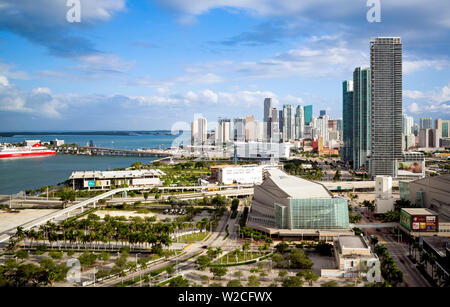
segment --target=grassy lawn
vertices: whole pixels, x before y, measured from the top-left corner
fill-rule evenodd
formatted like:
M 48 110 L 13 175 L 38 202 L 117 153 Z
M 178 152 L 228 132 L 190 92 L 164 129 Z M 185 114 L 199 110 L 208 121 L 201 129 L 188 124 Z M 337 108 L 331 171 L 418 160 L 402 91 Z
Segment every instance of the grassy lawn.
M 245 253 L 241 251 L 237 254 L 237 258 L 234 252 L 230 252 L 213 262 L 215 264 L 224 264 L 228 263 L 228 264 L 247 261 L 255 259 L 265 255 L 265 253 L 255 252 L 247 252 L 244 254 Z
M 173 242 L 185 243 L 189 243 L 196 242 L 200 241 L 204 239 L 208 236 L 209 232 L 207 230 L 206 232 L 196 233 L 186 235 L 176 238 L 173 239 Z

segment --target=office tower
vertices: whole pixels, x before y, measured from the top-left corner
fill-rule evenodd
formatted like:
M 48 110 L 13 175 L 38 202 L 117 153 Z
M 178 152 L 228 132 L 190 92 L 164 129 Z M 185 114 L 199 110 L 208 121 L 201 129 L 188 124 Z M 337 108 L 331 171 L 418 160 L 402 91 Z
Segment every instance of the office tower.
M 191 144 L 194 145 L 203 145 L 207 143 L 207 122 L 206 118 L 204 118 L 200 117 L 192 122 L 191 127 Z
M 271 136 L 271 126 L 272 106 L 272 98 L 266 98 L 264 101 L 264 116 L 263 120 L 264 124 L 264 141 L 269 142 L 270 142 Z
M 245 118 L 245 140 L 246 142 L 255 141 L 255 124 L 254 115 L 247 115 Z
M 325 115 L 326 115 L 326 110 L 320 110 L 320 117 L 321 117 Z
M 304 110 L 302 106 L 300 105 L 298 105 L 296 109 L 295 118 L 295 139 L 300 139 L 304 138 Z
M 431 117 L 427 117 L 425 118 L 420 118 L 420 129 L 431 129 L 432 127 L 432 119 Z
M 343 81 L 343 118 L 342 122 L 343 126 L 342 128 L 343 132 L 342 138 L 344 145 L 342 151 L 342 158 L 344 162 L 351 164 L 353 157 L 353 93 L 353 81 L 345 80 L 347 81 Z
M 318 129 L 320 134 L 322 137 L 323 144 L 326 146 L 328 146 L 329 136 L 328 125 L 329 120 L 329 116 L 327 115 L 326 115 L 319 117 L 317 120 L 317 129 Z
M 414 120 L 412 116 L 409 116 L 405 114 L 403 114 L 403 120 L 402 124 L 403 124 L 402 128 L 403 134 L 409 134 L 413 133 Z
M 278 116 L 279 124 L 279 128 L 280 136 L 282 139 L 283 131 L 283 110 L 279 110 Z
M 419 134 L 419 147 L 422 148 L 435 148 L 440 147 L 440 141 L 441 135 L 439 130 L 435 129 L 431 129 L 427 128 L 428 129 L 420 129 Z
M 370 68 L 364 68 L 358 67 L 354 70 L 353 77 L 353 140 L 352 144 L 353 148 L 353 168 L 357 170 L 362 168 L 367 169 L 368 165 L 368 159 L 367 157 L 370 152 L 370 137 L 371 99 L 370 94 L 371 90 L 371 80 Z
M 216 132 L 216 145 L 219 144 L 225 144 L 229 142 L 230 142 L 231 130 L 231 121 L 230 119 L 222 118 L 219 117 Z
M 313 107 L 312 105 L 307 105 L 309 106 L 305 106 L 304 109 L 305 125 L 309 125 L 311 122 L 312 121 Z
M 337 122 L 337 128 L 339 135 L 339 139 L 341 139 L 342 141 L 343 135 L 343 121 L 342 119 L 338 119 Z
M 295 138 L 295 113 L 294 106 L 292 105 L 284 105 L 283 108 L 283 135 L 282 137 L 283 141 L 287 141 L 292 140 Z
M 233 124 L 234 122 L 233 128 L 234 126 L 234 132 L 233 137 L 234 141 L 243 142 L 245 141 L 246 132 L 245 129 L 245 118 L 235 118 Z
M 435 119 L 435 129 L 439 130 L 440 134 L 441 134 L 441 138 L 446 138 L 450 137 L 450 120 Z
M 264 122 L 258 121 L 254 121 L 254 125 L 255 131 L 254 130 L 255 137 L 255 141 L 259 142 L 263 142 L 264 140 L 264 135 L 265 127 Z
M 271 131 L 271 137 L 270 142 L 277 143 L 279 143 L 281 138 L 280 134 L 279 123 L 279 119 L 278 117 L 279 113 L 277 109 L 278 108 L 272 108 L 272 114 L 271 119 L 272 117 L 271 126 L 272 124 Z
M 380 175 L 385 175 L 393 177 L 397 177 L 397 162 L 403 158 L 402 153 L 402 45 L 400 37 L 379 37 L 371 42 L 371 114 L 372 118 L 371 127 L 371 140 L 370 173 L 373 177 Z
M 338 131 L 337 124 L 338 126 L 338 121 L 336 120 L 331 120 L 331 118 L 328 122 L 328 129 L 331 131 Z

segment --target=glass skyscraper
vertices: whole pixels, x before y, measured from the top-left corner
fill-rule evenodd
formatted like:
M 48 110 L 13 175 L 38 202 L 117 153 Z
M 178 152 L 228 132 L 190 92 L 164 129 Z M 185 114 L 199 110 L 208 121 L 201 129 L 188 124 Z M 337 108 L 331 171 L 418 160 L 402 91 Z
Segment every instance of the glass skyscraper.
M 370 68 L 363 68 L 359 67 L 354 70 L 353 77 L 353 140 L 352 144 L 353 148 L 353 168 L 356 170 L 363 168 L 367 169 L 368 165 L 368 160 L 367 156 L 370 152 L 370 129 L 371 125 L 370 121 L 371 117 L 371 96 L 370 98 L 371 79 Z
M 283 135 L 282 140 L 285 141 L 293 140 L 295 137 L 295 110 L 293 105 L 284 105 L 283 108 Z
M 305 125 L 309 125 L 312 121 L 313 107 L 312 105 L 309 105 L 304 107 L 304 115 Z
M 371 137 L 370 169 L 370 173 L 372 177 L 379 175 L 385 175 L 393 177 L 397 177 L 397 164 L 402 158 L 402 45 L 400 37 L 379 37 L 371 42 Z
M 344 143 L 342 157 L 345 163 L 350 163 L 353 159 L 353 81 L 343 81 L 343 134 L 342 138 Z

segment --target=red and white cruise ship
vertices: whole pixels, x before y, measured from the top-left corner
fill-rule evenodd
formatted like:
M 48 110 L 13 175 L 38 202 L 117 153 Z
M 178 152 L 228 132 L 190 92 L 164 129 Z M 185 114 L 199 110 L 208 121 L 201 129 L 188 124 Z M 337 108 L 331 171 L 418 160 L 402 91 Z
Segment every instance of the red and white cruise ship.
M 11 158 L 30 157 L 41 156 L 56 155 L 56 152 L 45 147 L 43 147 L 38 143 L 30 147 L 6 147 L 0 148 L 0 159 L 3 158 Z

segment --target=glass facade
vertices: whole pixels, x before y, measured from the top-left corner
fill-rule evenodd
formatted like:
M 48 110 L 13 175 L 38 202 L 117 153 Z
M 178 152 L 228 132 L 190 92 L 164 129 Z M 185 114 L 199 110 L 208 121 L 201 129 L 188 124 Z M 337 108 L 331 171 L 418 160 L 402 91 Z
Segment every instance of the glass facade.
M 353 76 L 353 143 L 352 141 L 353 149 L 353 166 L 355 170 L 362 168 L 368 169 L 368 160 L 367 156 L 370 151 L 370 113 L 371 109 L 370 86 L 370 68 L 361 68 L 359 67 L 355 69 Z
M 406 200 L 410 200 L 410 196 L 409 183 L 404 181 L 399 181 L 399 186 L 400 198 Z
M 286 229 L 287 227 L 287 208 L 286 206 L 275 203 L 275 224 L 277 228 L 282 229 Z
M 342 138 L 344 143 L 343 154 L 342 154 L 344 162 L 349 163 L 353 160 L 353 93 L 353 81 L 344 81 L 343 84 L 343 134 Z
M 349 226 L 349 220 L 347 200 L 342 198 L 325 198 L 321 199 L 290 199 L 290 203 L 288 207 L 276 204 L 275 205 L 275 219 L 277 227 L 281 229 L 347 229 Z
M 305 125 L 309 125 L 312 121 L 313 107 L 312 105 L 309 105 L 304 107 L 304 117 Z

